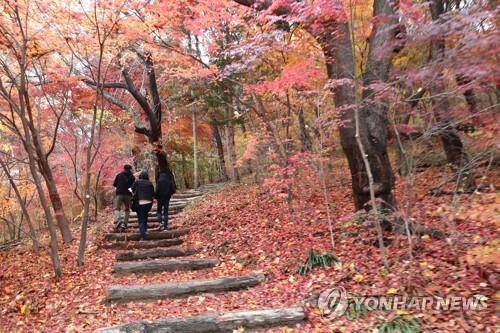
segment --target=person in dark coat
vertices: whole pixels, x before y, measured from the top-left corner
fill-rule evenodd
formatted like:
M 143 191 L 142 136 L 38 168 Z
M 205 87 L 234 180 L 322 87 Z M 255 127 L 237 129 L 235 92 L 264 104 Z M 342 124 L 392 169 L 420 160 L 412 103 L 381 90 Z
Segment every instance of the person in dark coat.
M 127 164 L 124 167 L 123 171 L 117 174 L 112 185 L 116 188 L 114 204 L 115 220 L 115 228 L 117 231 L 120 227 L 124 229 L 127 228 L 131 205 L 132 194 L 130 189 L 134 183 L 135 179 L 134 175 L 132 173 L 132 166 Z M 122 223 L 121 211 L 122 207 L 124 210 L 124 217 Z
M 132 189 L 138 201 L 137 213 L 139 225 L 140 240 L 146 240 L 147 225 L 148 219 L 148 214 L 152 207 L 153 203 L 153 199 L 155 195 L 154 187 L 149 178 L 147 171 L 142 171 L 139 176 L 139 179 L 133 184 Z
M 156 188 L 157 210 L 157 216 L 160 223 L 160 230 L 164 230 L 168 228 L 168 214 L 170 198 L 174 194 L 176 190 L 174 181 L 172 176 L 166 173 L 161 173 L 158 179 Z

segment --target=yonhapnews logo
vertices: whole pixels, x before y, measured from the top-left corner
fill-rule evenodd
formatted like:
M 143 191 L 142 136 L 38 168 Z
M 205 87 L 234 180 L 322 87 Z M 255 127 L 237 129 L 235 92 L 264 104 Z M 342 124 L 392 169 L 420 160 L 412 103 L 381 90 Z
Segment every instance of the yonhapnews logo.
M 415 311 L 419 312 L 432 311 L 454 311 L 458 310 L 469 311 L 479 311 L 487 308 L 487 297 L 479 294 L 470 297 L 454 296 L 415 296 L 399 295 L 377 296 L 356 296 L 348 297 L 346 290 L 342 287 L 325 290 L 321 293 L 318 300 L 318 306 L 322 314 L 331 319 L 339 317 L 343 315 L 349 310 L 354 309 L 362 309 L 368 311 L 388 310 L 397 311 Z

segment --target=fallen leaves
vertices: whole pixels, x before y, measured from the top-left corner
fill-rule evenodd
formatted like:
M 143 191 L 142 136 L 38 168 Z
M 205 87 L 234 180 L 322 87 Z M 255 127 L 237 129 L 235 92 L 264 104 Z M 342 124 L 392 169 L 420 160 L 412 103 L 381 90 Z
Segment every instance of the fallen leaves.
M 266 193 L 254 184 L 230 188 L 202 199 L 197 205 L 182 213 L 180 219 L 175 222 L 191 228 L 191 233 L 185 237 L 187 247 L 204 248 L 195 258 L 217 256 L 222 263 L 213 269 L 190 272 L 167 272 L 151 275 L 112 276 L 111 272 L 116 251 L 106 250 L 89 251 L 85 268 L 80 268 L 75 265 L 76 241 L 63 249 L 60 254 L 65 263 L 63 278 L 57 284 L 52 278 L 49 258 L 45 251 L 39 256 L 25 254 L 31 249 L 19 247 L 0 254 L 3 269 L 0 276 L 0 326 L 7 331 L 25 331 L 76 332 L 93 331 L 101 327 L 137 320 L 201 314 L 207 311 L 226 311 L 301 304 L 315 293 L 342 285 L 348 292 L 363 295 L 395 295 L 416 292 L 427 294 L 452 293 L 462 295 L 483 294 L 494 300 L 497 285 L 486 265 L 494 260 L 499 236 L 494 224 L 479 217 L 490 216 L 491 212 L 476 201 L 487 204 L 494 210 L 494 194 L 467 197 L 468 205 L 482 209 L 477 220 L 469 219 L 457 225 L 462 241 L 454 252 L 446 243 L 425 237 L 417 242 L 413 261 L 409 260 L 407 244 L 395 242 L 387 248 L 392 264 L 389 270 L 383 270 L 378 249 L 365 240 L 377 239 L 374 230 L 355 223 L 334 223 L 334 235 L 337 240 L 334 253 L 340 260 L 332 267 L 317 269 L 304 276 L 293 273 L 298 263 L 303 262 L 310 248 L 322 251 L 331 251 L 321 195 L 314 190 L 314 184 L 304 185 L 294 199 L 292 214 L 284 201 Z M 157 302 L 121 304 L 106 306 L 101 303 L 109 284 L 142 284 L 236 276 L 258 272 L 266 274 L 266 283 L 244 291 L 199 295 L 183 299 L 162 300 Z M 312 309 L 308 309 L 308 322 L 286 332 L 340 332 L 371 331 L 380 318 L 371 314 L 353 321 L 341 318 L 337 321 L 327 321 Z M 430 331 L 457 331 L 463 329 L 457 313 L 422 313 L 417 315 Z M 422 224 L 440 226 L 440 217 L 426 214 L 442 204 L 446 198 L 426 197 L 416 203 L 415 218 Z M 348 191 L 332 187 L 331 192 L 332 201 L 338 206 L 333 220 L 340 221 L 353 210 Z M 493 327 L 493 323 L 498 319 L 492 310 L 470 313 L 469 326 Z M 282 328 L 267 332 L 284 332 Z M 101 219 L 112 219 L 109 214 Z M 424 186 L 416 190 L 424 192 Z

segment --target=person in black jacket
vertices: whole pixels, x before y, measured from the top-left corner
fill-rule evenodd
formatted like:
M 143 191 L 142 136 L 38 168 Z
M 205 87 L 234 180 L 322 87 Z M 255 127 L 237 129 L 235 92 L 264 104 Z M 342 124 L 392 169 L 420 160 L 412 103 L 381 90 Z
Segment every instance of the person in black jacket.
M 132 166 L 128 165 L 124 165 L 124 170 L 117 175 L 114 180 L 113 186 L 116 188 L 114 205 L 115 217 L 115 230 L 118 230 L 121 226 L 121 228 L 126 229 L 127 228 L 131 204 L 132 194 L 130 190 L 135 180 L 135 178 L 132 172 Z M 121 210 L 124 207 L 124 217 L 122 223 Z
M 161 173 L 157 182 L 156 190 L 157 208 L 157 216 L 160 223 L 160 230 L 164 230 L 168 228 L 168 218 L 169 202 L 171 197 L 176 191 L 175 187 L 175 183 L 172 176 L 166 173 Z
M 139 176 L 139 179 L 133 184 L 132 189 L 133 193 L 135 194 L 138 201 L 137 213 L 139 225 L 140 236 L 140 240 L 146 240 L 147 225 L 148 219 L 148 214 L 151 209 L 153 204 L 153 200 L 155 193 L 153 184 L 149 181 L 149 177 L 147 171 L 142 171 Z

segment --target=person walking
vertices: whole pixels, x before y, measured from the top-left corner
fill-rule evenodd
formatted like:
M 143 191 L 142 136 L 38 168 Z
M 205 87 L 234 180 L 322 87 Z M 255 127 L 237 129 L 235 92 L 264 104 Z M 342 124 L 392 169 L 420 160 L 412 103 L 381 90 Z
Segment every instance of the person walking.
M 142 171 L 139 176 L 137 181 L 132 185 L 132 190 L 138 200 L 137 213 L 139 225 L 140 240 L 146 240 L 147 225 L 148 219 L 148 214 L 152 207 L 153 203 L 153 199 L 155 195 L 154 187 L 149 179 L 149 175 L 146 171 Z
M 128 221 L 130 212 L 132 195 L 130 189 L 134 183 L 135 179 L 134 175 L 132 173 L 132 166 L 127 164 L 123 167 L 123 171 L 116 175 L 114 180 L 113 185 L 116 189 L 115 194 L 114 206 L 115 218 L 115 231 L 122 229 L 122 231 L 126 229 L 128 225 Z M 123 207 L 124 211 L 124 217 L 122 222 L 121 211 Z
M 166 230 L 168 227 L 168 216 L 169 204 L 171 196 L 176 192 L 175 184 L 174 180 L 172 176 L 166 173 L 161 173 L 158 179 L 156 188 L 157 210 L 157 216 L 160 223 L 159 230 Z

